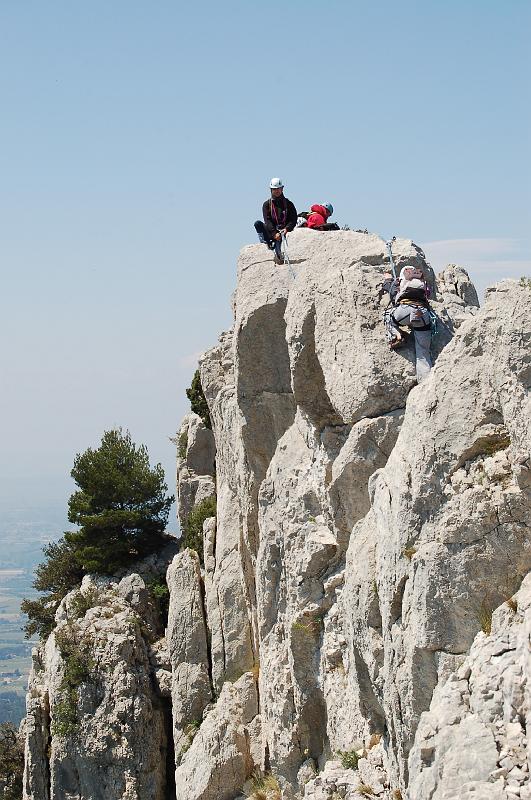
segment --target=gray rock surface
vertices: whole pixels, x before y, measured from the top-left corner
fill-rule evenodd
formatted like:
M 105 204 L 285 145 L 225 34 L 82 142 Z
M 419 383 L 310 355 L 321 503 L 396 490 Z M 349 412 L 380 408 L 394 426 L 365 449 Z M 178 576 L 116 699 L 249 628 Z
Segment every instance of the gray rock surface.
M 46 644 L 40 660 L 36 660 L 30 677 L 27 732 L 27 752 L 24 797 L 31 800 L 77 798 L 81 800 L 133 799 L 139 797 L 164 800 L 166 787 L 165 758 L 167 743 L 164 710 L 151 685 L 147 643 L 142 620 L 149 617 L 151 612 L 140 577 L 132 576 L 120 584 L 84 579 L 80 593 L 76 590 L 66 597 L 58 614 L 58 625 Z M 83 609 L 79 610 L 79 595 L 86 599 Z M 126 593 L 134 602 L 134 607 L 123 598 Z
M 32 666 L 26 700 L 26 717 L 24 721 L 25 744 L 23 797 L 27 800 L 35 800 L 40 797 L 44 800 L 49 800 L 50 794 L 50 777 L 49 760 L 47 756 L 47 750 L 50 739 L 50 718 L 48 681 L 45 671 L 41 652 L 36 647 L 32 653 Z
M 530 449 L 529 362 L 529 293 L 514 282 L 503 285 L 474 319 L 464 323 L 439 360 L 425 388 L 419 386 L 411 393 L 397 443 L 385 468 L 375 473 L 368 484 L 373 504 L 370 514 L 353 529 L 347 561 L 346 615 L 352 656 L 361 653 L 365 664 L 375 677 L 371 683 L 390 734 L 392 757 L 406 778 L 405 762 L 421 712 L 428 708 L 435 685 L 469 648 L 479 628 L 483 607 L 493 608 L 514 591 L 530 568 L 528 458 Z M 371 614 L 371 597 L 362 590 L 371 579 L 379 601 L 381 640 L 372 652 L 365 622 Z M 374 572 L 367 574 L 367 563 L 373 562 Z M 360 553 L 371 553 L 371 559 L 360 557 Z
M 464 269 L 451 265 L 436 279 L 421 250 L 408 240 L 396 240 L 392 253 L 399 268 L 410 262 L 422 269 L 432 289 L 433 305 L 442 322 L 433 343 L 434 369 L 422 385 L 416 387 L 413 351 L 388 352 L 376 290 L 389 266 L 384 241 L 370 233 L 296 231 L 288 237 L 294 277 L 261 244 L 244 247 L 239 258 L 233 327 L 200 360 L 201 380 L 212 418 L 212 434 L 191 414 L 183 422 L 177 481 L 182 521 L 200 498 L 216 491 L 217 514 L 203 523 L 204 568 L 189 550 L 178 554 L 169 570 L 170 614 L 165 636 L 137 577 L 97 584 L 116 606 L 110 617 L 107 599 L 74 624 L 109 662 L 109 672 L 80 687 L 81 739 L 66 743 L 53 735 L 50 763 L 43 749 L 57 703 L 63 672 L 54 637 L 49 640 L 42 672 L 33 671 L 29 703 L 26 796 L 37 798 L 37 787 L 67 787 L 74 774 L 78 800 L 89 800 L 96 763 L 101 767 L 106 800 L 162 797 L 174 776 L 178 800 L 233 800 L 244 791 L 255 800 L 353 798 L 368 792 L 387 800 L 423 798 L 496 798 L 530 796 L 527 763 L 527 584 L 519 591 L 516 614 L 503 602 L 514 595 L 531 567 L 529 528 L 531 505 L 531 291 L 524 285 L 510 280 L 487 292 L 483 309 Z M 71 623 L 72 598 L 58 611 L 58 631 Z M 132 692 L 139 711 L 117 718 Z M 490 638 L 479 632 L 496 607 Z M 259 786 L 263 774 L 272 775 L 267 791 Z M 467 779 L 454 792 L 457 771 Z M 142 764 L 130 778 L 132 763 Z
M 200 723 L 204 709 L 212 699 L 208 657 L 207 631 L 203 601 L 203 589 L 198 554 L 191 550 L 186 549 L 175 557 L 167 572 L 167 582 L 170 593 L 170 603 L 166 636 L 170 662 L 172 666 L 172 705 L 175 755 L 176 763 L 180 763 L 182 753 L 189 747 L 192 733 Z
M 255 767 L 252 753 L 254 740 L 259 738 L 258 701 L 255 682 L 252 673 L 247 673 L 234 683 L 226 682 L 214 707 L 207 713 L 180 765 L 176 772 L 176 797 L 186 800 L 233 800 Z
M 185 416 L 174 441 L 178 447 L 177 470 L 177 499 L 178 515 L 181 528 L 185 526 L 189 514 L 193 507 L 202 501 L 214 496 L 216 492 L 215 481 L 215 464 L 216 446 L 212 431 L 208 429 L 198 415 L 192 412 Z
M 517 593 L 493 613 L 490 634 L 481 633 L 477 635 L 466 659 L 458 671 L 434 691 L 429 711 L 422 715 L 409 761 L 410 769 L 409 798 L 413 799 L 452 800 L 467 796 L 498 797 L 530 797 L 529 762 L 531 755 L 527 732 L 530 712 L 531 661 L 529 651 L 531 631 L 531 575 L 528 575 Z

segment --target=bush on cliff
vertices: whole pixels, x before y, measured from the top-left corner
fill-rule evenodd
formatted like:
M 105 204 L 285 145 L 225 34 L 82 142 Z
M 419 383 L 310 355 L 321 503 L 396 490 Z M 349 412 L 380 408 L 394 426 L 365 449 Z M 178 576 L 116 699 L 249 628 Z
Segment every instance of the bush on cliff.
M 200 559 L 201 565 L 204 565 L 203 538 L 203 523 L 207 518 L 216 516 L 216 497 L 210 497 L 197 504 L 191 511 L 185 524 L 181 541 L 181 549 L 188 547 L 194 550 L 198 553 Z
M 150 467 L 147 449 L 143 446 L 137 447 L 131 440 L 130 434 L 121 430 L 105 431 L 98 449 L 89 449 L 76 456 L 71 474 L 79 489 L 70 496 L 68 516 L 69 521 L 79 526 L 77 530 L 65 533 L 62 539 L 43 548 L 46 559 L 36 570 L 35 589 L 48 593 L 35 600 L 23 600 L 22 609 L 29 617 L 25 630 L 28 636 L 38 633 L 43 637 L 47 636 L 53 626 L 55 611 L 61 599 L 89 573 L 110 574 L 158 550 L 164 543 L 164 533 L 173 497 L 166 497 L 167 487 L 161 465 Z
M 15 727 L 10 722 L 0 724 L 0 797 L 4 800 L 18 800 L 22 797 L 24 758 L 24 746 L 22 738 Z
M 58 542 L 48 544 L 43 549 L 46 560 L 36 567 L 35 573 L 34 588 L 46 594 L 33 600 L 24 599 L 21 604 L 21 611 L 29 617 L 25 629 L 28 638 L 36 634 L 45 639 L 54 627 L 55 612 L 62 598 L 73 588 L 80 583 L 85 573 L 76 556 L 75 548 L 62 537 Z
M 211 430 L 212 426 L 208 405 L 202 388 L 199 370 L 195 371 L 190 388 L 185 391 L 191 404 L 191 410 L 199 416 L 207 427 Z

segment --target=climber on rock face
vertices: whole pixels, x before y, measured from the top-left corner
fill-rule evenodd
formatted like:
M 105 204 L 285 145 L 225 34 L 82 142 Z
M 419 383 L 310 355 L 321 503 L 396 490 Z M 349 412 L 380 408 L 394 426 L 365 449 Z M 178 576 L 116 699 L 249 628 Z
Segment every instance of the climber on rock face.
M 283 181 L 279 178 L 272 178 L 270 183 L 271 197 L 266 200 L 263 205 L 263 223 L 260 219 L 253 224 L 261 242 L 265 243 L 271 249 L 275 249 L 275 263 L 280 264 L 284 263 L 281 247 L 282 234 L 293 231 L 297 222 L 297 214 L 294 204 L 283 195 Z
M 398 280 L 393 280 L 393 276 L 389 274 L 384 275 L 383 289 L 389 293 L 393 307 L 387 309 L 384 315 L 386 337 L 391 349 L 396 349 L 406 344 L 409 337 L 400 327 L 406 326 L 413 332 L 415 345 L 416 369 L 417 379 L 419 383 L 427 376 L 432 366 L 430 351 L 432 328 L 428 299 L 428 292 L 422 271 L 412 266 L 407 266 L 402 269 Z

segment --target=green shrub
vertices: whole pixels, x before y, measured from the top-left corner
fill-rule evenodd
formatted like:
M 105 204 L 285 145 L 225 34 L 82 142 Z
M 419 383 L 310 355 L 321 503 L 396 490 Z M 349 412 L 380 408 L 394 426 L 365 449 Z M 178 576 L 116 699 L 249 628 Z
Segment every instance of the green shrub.
M 168 587 L 165 580 L 165 576 L 162 576 L 148 583 L 147 587 L 152 597 L 161 618 L 164 628 L 167 624 L 169 608 L 170 594 Z
M 46 640 L 54 627 L 55 623 L 55 613 L 60 600 L 54 600 L 50 594 L 35 600 L 23 599 L 20 606 L 22 613 L 26 615 L 28 619 L 24 626 L 25 636 L 28 639 L 37 634 L 41 640 Z
M 21 611 L 29 617 L 25 627 L 26 638 L 30 638 L 37 633 L 41 639 L 47 638 L 54 626 L 55 613 L 62 598 L 72 589 L 81 583 L 84 573 L 76 557 L 75 548 L 62 537 L 59 541 L 48 544 L 43 549 L 46 560 L 37 566 L 35 573 L 34 588 L 45 594 L 34 600 L 24 599 L 21 604 Z
M 522 276 L 520 279 L 520 285 L 526 288 L 531 290 L 531 277 L 526 276 Z
M 74 734 L 80 725 L 77 714 L 78 692 L 78 687 L 90 679 L 94 664 L 91 649 L 91 642 L 87 638 L 83 641 L 71 626 L 67 626 L 56 633 L 56 643 L 63 660 L 63 677 L 59 689 L 60 698 L 54 705 L 52 709 L 52 721 L 51 730 L 53 735 L 66 737 Z
M 195 371 L 190 388 L 185 391 L 191 404 L 191 410 L 199 416 L 207 427 L 211 429 L 212 427 L 208 405 L 202 389 L 199 370 Z
M 84 617 L 88 610 L 96 606 L 100 600 L 100 593 L 96 587 L 90 587 L 85 593 L 78 591 L 73 596 L 70 601 L 70 610 L 74 619 L 81 619 Z
M 0 724 L 0 797 L 4 800 L 20 800 L 22 796 L 24 761 L 24 744 L 21 736 L 13 724 L 9 722 Z
M 52 735 L 60 737 L 68 737 L 74 735 L 77 731 L 79 727 L 79 723 L 77 715 L 77 710 L 78 694 L 77 689 L 62 689 L 61 698 L 53 707 L 53 714 L 51 726 Z
M 338 754 L 340 758 L 343 768 L 346 769 L 356 770 L 358 767 L 359 756 L 355 750 L 349 751 L 340 751 Z
M 187 454 L 188 442 L 188 433 L 185 429 L 179 436 L 178 443 L 178 454 L 181 459 L 185 459 Z
M 202 565 L 204 564 L 203 541 L 203 523 L 208 518 L 216 516 L 216 498 L 212 497 L 204 500 L 197 504 L 191 511 L 185 524 L 181 541 L 181 549 L 188 548 L 195 550 L 198 554 Z
M 312 636 L 319 636 L 324 628 L 324 618 L 322 614 L 318 614 L 313 617 L 307 618 L 306 622 L 299 621 L 293 622 L 291 628 L 293 633 L 300 632 Z

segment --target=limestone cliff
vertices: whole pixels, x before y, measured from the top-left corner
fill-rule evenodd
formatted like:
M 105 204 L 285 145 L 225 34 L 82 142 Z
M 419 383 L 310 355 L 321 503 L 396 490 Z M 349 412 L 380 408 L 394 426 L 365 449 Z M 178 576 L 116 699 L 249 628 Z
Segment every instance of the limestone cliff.
M 531 291 L 525 282 L 506 281 L 489 291 L 482 309 L 465 270 L 452 265 L 436 278 L 419 248 L 403 239 L 393 245 L 397 265 L 416 264 L 432 287 L 432 304 L 442 322 L 432 344 L 436 363 L 429 377 L 417 387 L 411 347 L 390 354 L 384 339 L 378 288 L 388 264 L 384 241 L 370 233 L 296 231 L 289 237 L 292 268 L 276 267 L 263 245 L 245 246 L 239 258 L 233 327 L 200 360 L 201 381 L 210 409 L 212 432 L 192 413 L 179 428 L 178 488 L 179 512 L 183 525 L 194 507 L 215 494 L 218 512 L 204 523 L 204 564 L 191 549 L 176 554 L 169 567 L 170 611 L 164 632 L 140 575 L 105 582 L 86 579 L 80 591 L 90 602 L 69 594 L 58 611 L 57 628 L 35 660 L 28 697 L 25 797 L 35 800 L 160 800 L 232 800 L 243 795 L 258 800 L 376 796 L 390 800 L 531 797 L 528 764 L 530 586 L 531 432 Z M 84 654 L 87 665 L 70 696 L 66 678 L 73 652 Z

